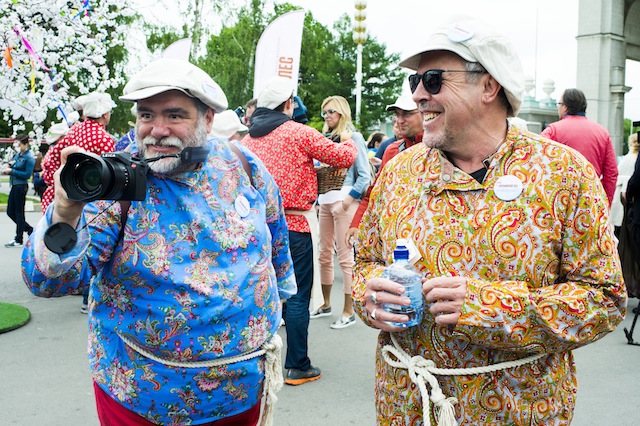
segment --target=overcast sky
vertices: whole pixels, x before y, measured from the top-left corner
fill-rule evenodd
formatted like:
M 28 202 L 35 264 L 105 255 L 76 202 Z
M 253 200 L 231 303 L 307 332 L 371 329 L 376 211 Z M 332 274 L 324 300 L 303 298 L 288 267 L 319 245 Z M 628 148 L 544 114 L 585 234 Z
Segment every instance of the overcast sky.
M 519 50 L 525 75 L 533 77 L 537 80 L 537 99 L 545 97 L 542 87 L 543 81 L 550 79 L 554 81 L 556 90 L 551 97 L 556 98 L 566 88 L 576 86 L 576 76 L 578 17 L 578 0 L 443 0 L 439 1 L 421 0 L 369 0 L 367 4 L 367 31 L 380 42 L 386 44 L 390 52 L 399 52 L 402 58 L 419 48 L 427 34 L 448 18 L 462 13 L 482 19 L 510 37 Z M 330 27 L 343 13 L 353 16 L 355 9 L 353 0 L 287 0 L 292 4 L 298 5 L 312 12 L 315 19 Z M 626 84 L 634 88 L 625 97 L 625 117 L 636 121 L 640 119 L 640 63 L 627 60 Z
M 369 0 L 366 8 L 367 16 L 366 25 L 369 34 L 387 46 L 389 52 L 397 52 L 403 57 L 417 50 L 430 32 L 442 22 L 455 15 L 462 13 L 480 18 L 510 37 L 518 49 L 525 74 L 537 79 L 536 96 L 539 100 L 547 95 L 541 90 L 545 80 L 554 80 L 555 90 L 551 95 L 555 100 L 567 87 L 576 87 L 577 34 L 578 28 L 578 0 L 374 0 Z M 291 4 L 298 5 L 312 12 L 314 18 L 329 28 L 343 13 L 353 16 L 355 9 L 353 0 L 287 0 Z M 625 117 L 635 121 L 640 120 L 640 63 L 627 60 L 626 84 L 633 88 L 625 97 Z M 171 5 L 164 0 L 137 0 L 138 6 L 145 15 L 157 18 L 164 16 L 175 21 L 179 14 L 166 12 Z M 220 24 L 209 16 L 209 25 L 215 33 Z M 280 3 L 286 0 L 271 0 Z

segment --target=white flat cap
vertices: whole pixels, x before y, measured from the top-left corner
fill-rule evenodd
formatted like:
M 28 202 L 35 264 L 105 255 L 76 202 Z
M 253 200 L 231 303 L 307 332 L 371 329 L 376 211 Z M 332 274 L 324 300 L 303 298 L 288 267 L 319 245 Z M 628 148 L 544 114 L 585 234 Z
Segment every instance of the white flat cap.
M 203 70 L 185 60 L 166 58 L 161 58 L 151 63 L 133 76 L 124 88 L 123 93 L 119 100 L 135 102 L 142 99 L 146 99 L 164 92 L 172 90 L 178 90 L 193 98 L 198 99 L 217 113 L 227 110 L 228 102 L 226 96 L 218 84 Z

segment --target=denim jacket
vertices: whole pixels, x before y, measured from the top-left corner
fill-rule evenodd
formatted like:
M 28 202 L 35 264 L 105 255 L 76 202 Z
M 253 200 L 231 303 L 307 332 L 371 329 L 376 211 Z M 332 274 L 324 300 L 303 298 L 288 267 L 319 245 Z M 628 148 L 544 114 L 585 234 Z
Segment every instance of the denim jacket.
M 14 163 L 10 175 L 10 185 L 28 184 L 28 179 L 32 176 L 35 163 L 35 159 L 28 149 L 23 155 L 19 152 L 13 157 Z
M 361 199 L 371 183 L 371 176 L 367 149 L 365 141 L 361 133 L 357 132 L 353 132 L 352 138 L 356 143 L 358 151 L 355 163 L 350 167 L 344 182 L 343 186 L 352 186 L 349 195 L 356 199 Z

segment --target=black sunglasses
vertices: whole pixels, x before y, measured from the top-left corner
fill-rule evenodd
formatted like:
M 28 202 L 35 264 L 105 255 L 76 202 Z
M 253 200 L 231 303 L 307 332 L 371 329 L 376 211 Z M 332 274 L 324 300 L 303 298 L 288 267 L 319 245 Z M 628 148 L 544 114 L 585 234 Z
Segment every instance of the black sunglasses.
M 422 81 L 424 87 L 427 92 L 434 95 L 440 92 L 443 81 L 442 74 L 446 72 L 484 73 L 487 71 L 479 70 L 449 70 L 433 69 L 427 71 L 423 74 L 414 74 L 409 76 L 409 81 L 411 92 L 415 92 L 420 82 Z

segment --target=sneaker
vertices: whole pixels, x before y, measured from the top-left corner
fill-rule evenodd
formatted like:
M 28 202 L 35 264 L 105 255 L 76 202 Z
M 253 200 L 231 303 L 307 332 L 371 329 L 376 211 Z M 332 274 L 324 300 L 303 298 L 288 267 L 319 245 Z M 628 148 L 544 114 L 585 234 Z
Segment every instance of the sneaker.
M 23 244 L 21 242 L 17 242 L 14 240 L 13 240 L 8 243 L 5 244 L 5 247 L 21 247 Z
M 283 327 L 285 325 L 285 321 L 284 318 L 281 318 L 280 325 L 279 323 L 279 328 Z
M 84 303 L 82 303 L 81 307 L 80 312 L 84 314 L 88 314 L 88 305 Z
M 320 307 L 310 313 L 310 319 L 313 319 L 323 317 L 330 316 L 332 311 L 331 307 L 325 308 Z
M 355 315 L 353 315 L 349 317 L 342 316 L 337 320 L 329 326 L 333 329 L 342 329 L 350 326 L 355 324 Z
M 289 385 L 293 385 L 295 386 L 320 379 L 322 376 L 321 369 L 311 366 L 307 371 L 303 370 L 291 368 L 287 371 L 286 377 L 284 382 Z

